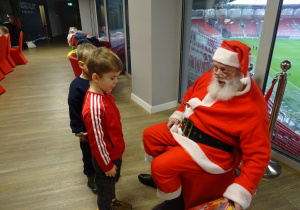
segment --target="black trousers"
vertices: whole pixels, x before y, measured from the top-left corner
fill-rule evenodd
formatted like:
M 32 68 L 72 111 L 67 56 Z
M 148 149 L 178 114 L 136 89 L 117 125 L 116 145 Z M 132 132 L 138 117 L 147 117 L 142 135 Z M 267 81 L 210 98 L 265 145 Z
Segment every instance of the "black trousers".
M 87 175 L 94 174 L 95 172 L 95 170 L 93 166 L 92 160 L 91 149 L 89 143 L 90 142 L 80 142 L 80 147 L 82 151 L 83 171 L 84 174 Z
M 116 182 L 118 182 L 120 175 L 121 168 L 122 162 L 122 158 L 116 159 L 118 160 L 113 160 L 113 162 L 117 167 L 117 174 L 113 177 L 107 177 L 98 164 L 95 158 L 93 156 L 92 161 L 93 159 L 93 165 L 96 171 L 95 182 L 97 186 L 97 195 L 98 195 L 97 199 L 97 203 L 99 210 L 110 210 L 111 201 L 116 197 L 115 192 L 115 186 Z

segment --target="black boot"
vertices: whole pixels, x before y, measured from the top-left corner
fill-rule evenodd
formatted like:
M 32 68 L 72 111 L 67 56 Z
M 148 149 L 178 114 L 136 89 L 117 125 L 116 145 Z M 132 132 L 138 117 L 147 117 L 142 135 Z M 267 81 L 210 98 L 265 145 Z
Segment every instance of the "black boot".
M 157 187 L 150 174 L 139 174 L 138 177 L 139 181 L 143 184 L 151 187 L 156 189 Z
M 151 210 L 184 210 L 184 200 L 182 195 L 180 195 L 180 196 L 176 198 L 171 200 L 167 200 L 158 205 Z
M 88 180 L 87 185 L 92 191 L 96 196 L 97 194 L 97 189 L 95 181 L 95 174 L 91 174 L 87 175 Z

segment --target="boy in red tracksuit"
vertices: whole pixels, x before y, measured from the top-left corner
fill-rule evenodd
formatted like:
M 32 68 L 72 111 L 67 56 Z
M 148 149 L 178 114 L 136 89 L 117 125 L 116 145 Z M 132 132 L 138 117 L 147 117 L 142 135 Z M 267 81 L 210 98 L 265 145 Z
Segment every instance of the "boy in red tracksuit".
M 118 77 L 122 70 L 122 62 L 113 52 L 106 48 L 99 48 L 92 52 L 87 62 L 87 66 L 89 71 L 89 75 L 90 87 L 86 94 L 82 110 L 82 117 L 86 127 L 93 158 L 93 165 L 96 171 L 95 182 L 97 186 L 98 194 L 97 202 L 99 210 L 120 209 L 130 209 L 132 208 L 130 204 L 126 202 L 122 202 L 116 199 L 115 190 L 115 183 L 119 180 L 122 160 L 122 155 L 125 149 L 125 143 L 123 137 L 122 128 L 119 111 L 115 103 L 113 95 L 111 93 L 112 90 L 118 82 Z

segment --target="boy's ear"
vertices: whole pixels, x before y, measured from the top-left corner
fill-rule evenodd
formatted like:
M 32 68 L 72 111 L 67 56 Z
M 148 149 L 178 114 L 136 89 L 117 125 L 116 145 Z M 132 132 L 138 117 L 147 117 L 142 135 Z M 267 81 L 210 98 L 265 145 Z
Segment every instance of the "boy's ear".
M 98 82 L 99 79 L 97 74 L 95 73 L 93 73 L 92 76 L 92 81 L 97 82 Z
M 82 61 L 78 61 L 78 64 L 81 69 L 85 68 L 84 67 L 84 63 Z

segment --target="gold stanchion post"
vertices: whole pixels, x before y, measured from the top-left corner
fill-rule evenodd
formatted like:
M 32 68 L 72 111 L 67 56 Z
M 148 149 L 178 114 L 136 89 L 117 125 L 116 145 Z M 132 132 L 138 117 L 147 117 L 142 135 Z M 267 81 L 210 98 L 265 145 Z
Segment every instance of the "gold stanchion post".
M 291 68 L 292 64 L 289 60 L 284 60 L 281 64 L 280 66 L 282 70 L 283 71 L 275 76 L 279 76 L 278 86 L 277 89 L 271 114 L 270 121 L 269 130 L 271 140 L 272 139 L 276 122 L 284 94 L 287 81 L 287 76 L 291 75 L 290 74 L 286 72 Z M 281 172 L 281 167 L 279 164 L 272 160 L 270 160 L 270 162 L 267 168 L 263 177 L 268 178 L 275 177 L 273 176 L 278 176 Z

